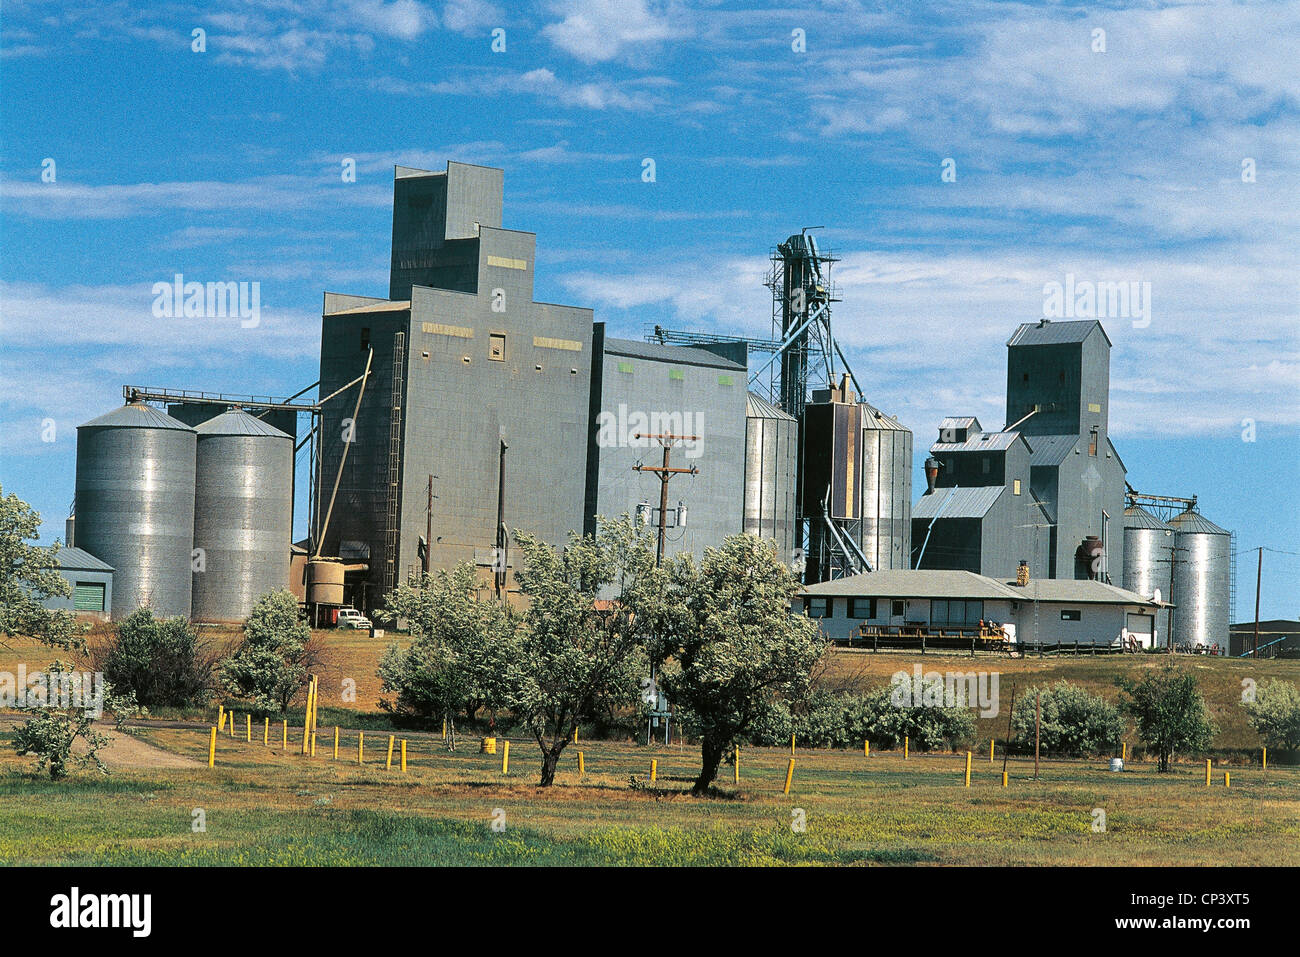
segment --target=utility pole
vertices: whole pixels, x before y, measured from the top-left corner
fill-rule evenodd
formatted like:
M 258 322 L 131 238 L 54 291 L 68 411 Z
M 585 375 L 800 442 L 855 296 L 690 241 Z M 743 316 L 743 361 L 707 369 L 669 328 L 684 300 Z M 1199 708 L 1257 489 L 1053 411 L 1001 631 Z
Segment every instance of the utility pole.
M 434 477 L 431 473 L 428 478 L 426 513 L 426 525 L 425 548 L 423 570 L 426 576 L 431 572 L 432 527 L 433 483 Z
M 1260 592 L 1262 577 L 1262 560 L 1263 548 L 1261 545 L 1258 549 L 1257 580 L 1254 628 L 1254 634 L 1252 650 L 1252 658 L 1257 658 L 1258 648 L 1260 610 Z
M 659 513 L 656 565 L 661 565 L 665 549 L 666 521 L 668 502 L 668 487 L 673 474 L 698 474 L 698 469 L 693 466 L 689 468 L 670 468 L 670 455 L 673 442 L 684 440 L 698 440 L 699 436 L 676 435 L 672 433 L 652 434 L 635 433 L 634 438 L 646 438 L 657 439 L 663 447 L 662 466 L 645 466 L 637 463 L 633 470 L 640 472 L 649 472 L 657 474 L 661 482 L 661 491 Z
M 502 437 L 500 444 L 498 501 L 497 514 L 496 545 L 494 557 L 494 581 L 496 598 L 500 600 L 506 585 L 507 555 L 508 543 L 505 532 L 504 512 L 507 444 Z

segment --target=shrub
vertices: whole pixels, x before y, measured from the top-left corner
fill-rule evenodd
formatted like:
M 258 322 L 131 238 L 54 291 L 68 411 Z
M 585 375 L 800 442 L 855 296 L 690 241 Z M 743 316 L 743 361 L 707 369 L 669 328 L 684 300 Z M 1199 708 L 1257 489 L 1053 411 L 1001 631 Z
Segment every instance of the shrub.
M 110 635 L 107 646 L 92 651 L 92 660 L 113 687 L 133 693 L 138 704 L 149 707 L 190 705 L 205 700 L 214 688 L 215 657 L 192 624 L 182 617 L 158 619 L 148 607 L 140 609 L 121 621 Z
M 1136 681 L 1120 677 L 1118 682 L 1123 691 L 1122 709 L 1135 720 L 1139 735 L 1150 750 L 1158 754 L 1159 772 L 1168 772 L 1173 753 L 1203 751 L 1208 747 L 1215 730 L 1194 674 L 1184 672 L 1172 662 Z
M 231 694 L 250 701 L 261 711 L 285 711 L 293 698 L 305 684 L 311 662 L 308 647 L 311 637 L 310 629 L 299 617 L 299 607 L 296 597 L 286 589 L 266 594 L 258 600 L 244 626 L 244 640 L 237 650 L 221 667 L 221 679 Z
M 1062 680 L 1053 685 L 1044 687 L 1031 687 L 1026 694 L 1018 699 L 1012 716 L 1013 740 L 1023 748 L 1033 749 L 1035 734 L 1035 694 L 1039 695 L 1041 712 L 1039 738 L 1041 749 L 1046 753 L 1077 756 L 1105 753 L 1118 747 L 1125 729 L 1123 717 L 1117 706 L 1073 683 Z
M 1260 735 L 1268 747 L 1293 750 L 1300 749 L 1300 689 L 1294 684 L 1278 679 L 1274 679 L 1258 687 L 1254 702 L 1243 702 L 1249 723 Z

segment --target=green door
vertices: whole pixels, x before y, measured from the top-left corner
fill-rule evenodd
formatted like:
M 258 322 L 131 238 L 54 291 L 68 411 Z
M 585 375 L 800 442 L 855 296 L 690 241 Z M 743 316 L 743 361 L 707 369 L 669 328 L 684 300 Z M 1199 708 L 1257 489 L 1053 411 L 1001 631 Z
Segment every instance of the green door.
M 103 611 L 105 603 L 105 584 L 98 582 L 76 582 L 74 588 L 74 608 L 79 611 Z

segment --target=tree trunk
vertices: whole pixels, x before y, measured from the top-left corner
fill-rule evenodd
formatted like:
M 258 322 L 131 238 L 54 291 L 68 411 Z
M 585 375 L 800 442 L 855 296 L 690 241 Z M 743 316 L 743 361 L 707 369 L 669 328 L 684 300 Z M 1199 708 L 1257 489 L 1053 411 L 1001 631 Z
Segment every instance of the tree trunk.
M 716 777 L 721 760 L 725 750 L 725 742 L 706 736 L 702 742 L 702 766 L 701 771 L 693 786 L 692 793 L 697 796 L 705 793 Z
M 564 743 L 547 748 L 543 748 L 543 760 L 542 771 L 539 786 L 548 787 L 553 784 L 561 751 Z

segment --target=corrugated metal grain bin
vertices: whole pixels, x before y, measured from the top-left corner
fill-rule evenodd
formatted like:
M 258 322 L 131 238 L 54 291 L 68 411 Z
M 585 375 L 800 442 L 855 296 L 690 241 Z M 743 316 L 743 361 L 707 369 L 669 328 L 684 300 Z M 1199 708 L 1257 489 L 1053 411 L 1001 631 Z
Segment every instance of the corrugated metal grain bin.
M 1176 644 L 1229 646 L 1231 559 L 1230 533 L 1190 509 L 1172 518 L 1169 524 L 1175 531 L 1175 566 L 1173 603 L 1177 606 L 1174 611 L 1173 635 Z
M 795 502 L 798 455 L 798 424 L 796 419 L 757 396 L 750 394 L 747 399 L 743 526 L 744 532 L 775 541 L 778 559 L 787 563 L 792 560 L 796 527 Z
M 77 545 L 114 568 L 111 614 L 120 618 L 147 604 L 159 616 L 189 616 L 191 608 L 191 554 L 193 549 L 196 435 L 190 427 L 141 402 L 132 402 L 78 427 L 76 481 Z
M 862 433 L 860 477 L 862 530 L 860 544 L 867 560 L 875 570 L 910 568 L 911 536 L 911 507 L 913 435 L 905 426 L 866 403 L 862 403 Z
M 292 487 L 294 438 L 240 409 L 232 409 L 197 426 L 194 525 L 194 547 L 202 550 L 203 564 L 193 572 L 193 618 L 203 621 L 236 621 L 246 618 L 256 601 L 266 593 L 287 588 L 292 530 Z

